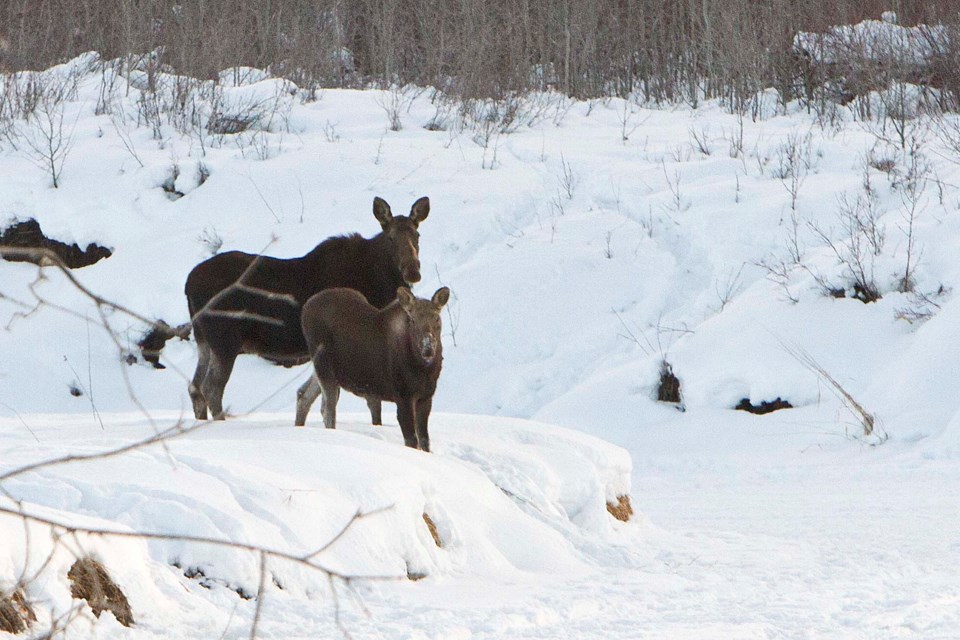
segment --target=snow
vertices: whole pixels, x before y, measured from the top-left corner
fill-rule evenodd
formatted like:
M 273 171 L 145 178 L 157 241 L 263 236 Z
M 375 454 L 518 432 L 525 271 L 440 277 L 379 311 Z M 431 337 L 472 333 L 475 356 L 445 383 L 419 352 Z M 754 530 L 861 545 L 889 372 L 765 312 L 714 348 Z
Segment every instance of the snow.
M 290 561 L 272 560 L 258 633 L 263 637 L 335 637 L 339 622 L 355 637 L 412 638 L 949 638 L 960 623 L 957 583 L 960 464 L 960 341 L 956 341 L 960 176 L 941 140 L 917 126 L 928 172 L 914 227 L 916 295 L 896 291 L 906 263 L 905 152 L 842 111 L 837 128 L 822 129 L 796 104 L 751 122 L 708 102 L 699 109 L 649 110 L 618 100 L 564 103 L 555 95 L 536 96 L 549 115 L 487 140 L 468 129 L 426 130 L 439 113 L 429 90 L 404 89 L 400 131 L 387 129 L 391 91 L 324 90 L 313 103 L 265 72 L 241 68 L 224 71 L 222 91 L 201 87 L 195 97 L 202 114 L 266 110 L 252 128 L 240 134 L 201 133 L 136 126 L 138 74 L 116 76 L 115 115 L 95 115 L 101 76 L 89 55 L 47 73 L 81 75 L 64 114 L 73 137 L 58 190 L 23 150 L 0 150 L 0 222 L 33 218 L 58 241 L 108 245 L 114 256 L 73 274 L 93 291 L 144 315 L 177 324 L 188 320 L 182 289 L 187 272 L 221 240 L 224 248 L 297 257 L 331 234 L 378 232 L 370 204 L 378 194 L 403 214 L 420 195 L 431 197 L 431 214 L 421 226 L 422 296 L 446 284 L 453 292 L 444 317 L 444 367 L 431 416 L 431 455 L 405 449 L 388 404 L 385 427 L 368 426 L 364 401 L 343 394 L 338 429 L 323 430 L 317 409 L 303 430 L 292 427 L 294 395 L 308 368 L 282 369 L 252 357 L 240 357 L 224 396 L 232 419 L 123 456 L 44 468 L 2 482 L 4 508 L 19 499 L 28 513 L 92 528 L 215 537 L 303 555 L 324 545 L 359 511 L 370 511 L 319 557 L 323 565 L 352 575 L 396 577 L 330 586 L 324 574 Z M 102 330 L 100 311 L 53 269 L 3 262 L 0 271 L 0 473 L 55 456 L 111 450 L 189 419 L 187 384 L 197 357 L 192 342 L 171 341 L 162 355 L 166 370 L 122 363 L 146 327 L 120 312 L 102 311 L 119 342 Z M 257 554 L 208 544 L 81 535 L 58 551 L 27 594 L 56 616 L 72 606 L 64 574 L 80 548 L 99 557 L 128 595 L 138 624 L 132 629 L 85 614 L 76 630 L 82 637 L 248 638 L 254 607 L 260 572 Z M 812 224 L 839 247 L 849 241 L 838 218 L 840 197 L 862 195 L 867 175 L 886 242 L 870 262 L 882 299 L 872 304 L 825 296 L 817 279 L 850 291 L 849 275 Z M 0 515 L 0 589 L 9 588 L 25 564 L 38 568 L 52 548 L 48 528 Z M 857 416 L 792 353 L 807 352 L 874 416 L 886 440 L 864 437 Z M 660 364 L 666 358 L 682 382 L 684 411 L 655 401 Z M 778 284 L 759 263 L 785 259 L 795 216 L 801 261 Z M 797 408 L 760 417 L 730 410 L 743 397 L 757 404 L 778 396 Z M 795 204 L 782 163 L 792 144 L 803 159 Z M 629 495 L 636 515 L 624 525 L 606 511 L 622 495 Z M 895 160 L 891 174 L 865 165 L 872 151 Z M 422 514 L 434 520 L 444 547 L 436 547 Z M 185 196 L 172 200 L 161 187 L 169 180 Z M 903 319 L 905 309 L 932 314 L 912 323 Z M 707 140 L 708 155 L 694 144 L 693 133 Z
M 794 39 L 794 47 L 815 61 L 823 63 L 837 63 L 849 58 L 851 54 L 875 61 L 890 58 L 909 64 L 922 64 L 937 55 L 949 50 L 949 33 L 946 27 L 938 24 L 930 25 L 922 24 L 910 27 L 898 26 L 896 12 L 884 12 L 881 20 L 865 20 L 857 24 L 833 26 L 823 33 L 799 32 Z

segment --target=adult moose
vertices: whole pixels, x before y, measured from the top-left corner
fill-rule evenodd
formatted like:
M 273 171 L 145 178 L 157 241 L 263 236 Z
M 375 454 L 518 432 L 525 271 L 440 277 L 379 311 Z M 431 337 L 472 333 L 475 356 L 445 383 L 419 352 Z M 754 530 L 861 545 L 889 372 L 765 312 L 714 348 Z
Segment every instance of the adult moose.
M 326 428 L 335 428 L 337 404 L 341 387 L 360 396 L 396 402 L 398 420 L 406 446 L 429 452 L 428 420 L 442 363 L 441 324 L 440 311 L 449 299 L 449 289 L 441 286 L 430 300 L 416 298 L 409 289 L 401 287 L 396 292 L 397 300 L 379 311 L 355 290 L 341 288 L 329 289 L 314 295 L 303 307 L 302 326 L 323 396 L 321 410 Z M 316 396 L 303 394 L 298 400 L 297 413 L 305 415 Z
M 377 196 L 373 202 L 373 214 L 381 224 L 382 232 L 368 240 L 357 234 L 329 238 L 301 258 L 281 259 L 235 251 L 219 254 L 197 265 L 188 276 L 185 287 L 198 354 L 198 363 L 189 391 L 196 419 L 206 419 L 208 407 L 214 419 L 224 420 L 223 395 L 237 356 L 242 353 L 259 355 L 284 366 L 303 364 L 309 360 L 307 345 L 302 335 L 300 318 L 303 305 L 314 294 L 331 287 L 347 287 L 355 290 L 377 308 L 385 307 L 395 299 L 397 290 L 420 281 L 419 240 L 418 227 L 428 216 L 430 205 L 428 197 L 419 198 L 413 205 L 409 216 L 394 216 L 387 202 Z M 381 424 L 381 401 L 369 399 L 368 403 L 374 424 Z M 312 376 L 297 395 L 318 393 Z

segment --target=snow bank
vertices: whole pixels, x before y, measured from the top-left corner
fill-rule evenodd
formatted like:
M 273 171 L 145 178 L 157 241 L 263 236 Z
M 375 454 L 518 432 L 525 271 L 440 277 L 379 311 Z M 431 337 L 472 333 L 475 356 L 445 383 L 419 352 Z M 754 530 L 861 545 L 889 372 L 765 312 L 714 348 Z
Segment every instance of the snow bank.
M 834 26 L 823 33 L 801 32 L 794 37 L 794 48 L 809 56 L 813 61 L 830 64 L 850 62 L 851 58 L 878 61 L 895 59 L 903 63 L 917 65 L 929 62 L 934 55 L 946 51 L 949 44 L 947 29 L 942 25 L 921 25 L 906 27 L 896 24 L 898 18 L 894 12 L 884 12 L 883 20 L 866 20 L 856 24 Z
M 528 421 L 439 414 L 432 421 L 432 455 L 404 448 L 398 426 L 367 427 L 360 416 L 344 416 L 337 430 L 293 427 L 289 417 L 243 419 L 205 426 L 191 435 L 115 458 L 46 468 L 5 481 L 4 488 L 23 503 L 28 513 L 88 528 L 197 536 L 260 546 L 303 557 L 333 540 L 357 512 L 373 514 L 356 521 L 317 560 L 323 567 L 352 576 L 504 577 L 577 575 L 586 569 L 583 547 L 618 540 L 622 526 L 606 511 L 606 504 L 630 493 L 630 458 L 623 450 L 586 435 Z M 54 561 L 42 570 L 42 587 L 28 586 L 28 595 L 56 615 L 72 606 L 64 577 L 78 547 L 102 561 L 126 591 L 136 618 L 149 627 L 167 616 L 184 599 L 175 586 L 190 584 L 184 574 L 198 577 L 208 587 L 228 587 L 247 595 L 256 593 L 260 566 L 257 554 L 225 547 L 173 540 L 135 540 L 85 536 L 56 550 Z M 89 453 L 133 441 L 150 433 L 151 427 L 140 418 L 106 414 L 104 427 L 76 427 L 71 419 L 24 415 L 33 436 L 18 421 L 2 420 L 6 454 L 1 472 L 66 452 Z M 38 570 L 51 548 L 50 534 L 40 525 L 30 524 L 28 536 L 18 518 L 0 515 L 0 539 L 5 540 L 0 575 L 6 581 Z M 325 590 L 325 575 L 288 561 L 274 560 L 269 567 L 273 580 L 287 592 L 305 595 Z M 423 516 L 433 521 L 440 541 L 439 548 Z

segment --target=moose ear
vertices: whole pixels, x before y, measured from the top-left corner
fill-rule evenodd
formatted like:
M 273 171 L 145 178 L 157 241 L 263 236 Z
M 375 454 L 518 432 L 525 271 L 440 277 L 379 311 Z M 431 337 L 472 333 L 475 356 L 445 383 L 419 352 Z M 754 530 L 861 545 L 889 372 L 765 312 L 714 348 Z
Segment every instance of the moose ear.
M 446 305 L 449 299 L 450 293 L 450 289 L 447 287 L 442 287 L 436 291 L 432 298 L 431 302 L 439 309 Z
M 410 219 L 417 225 L 427 218 L 430 210 L 430 202 L 428 197 L 421 197 L 412 205 L 411 210 Z
M 386 201 L 379 197 L 375 197 L 373 204 L 373 213 L 376 218 L 384 229 L 393 217 L 390 206 Z
M 400 304 L 404 309 L 408 309 L 412 305 L 415 298 L 410 289 L 400 286 L 397 290 L 397 298 Z

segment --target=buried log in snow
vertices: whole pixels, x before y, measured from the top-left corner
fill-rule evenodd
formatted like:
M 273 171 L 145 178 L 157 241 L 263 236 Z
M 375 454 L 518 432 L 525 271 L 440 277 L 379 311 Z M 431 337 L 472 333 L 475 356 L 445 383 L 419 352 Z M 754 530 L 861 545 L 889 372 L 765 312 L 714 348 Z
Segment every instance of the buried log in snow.
M 38 222 L 32 218 L 25 221 L 15 223 L 0 232 L 0 256 L 8 261 L 42 264 L 44 256 L 42 251 L 30 252 L 31 249 L 50 251 L 56 255 L 65 266 L 72 269 L 88 266 L 112 255 L 112 250 L 91 242 L 83 251 L 76 243 L 70 244 L 48 238 L 44 235 Z
M 762 401 L 757 405 L 752 404 L 748 398 L 742 398 L 735 408 L 736 410 L 740 410 L 759 415 L 762 415 L 783 409 L 793 408 L 793 406 L 789 401 L 783 400 L 778 396 L 775 400 L 769 401 Z
M 103 565 L 92 558 L 86 557 L 75 562 L 68 572 L 68 577 L 71 582 L 71 594 L 73 598 L 85 600 L 97 618 L 104 611 L 110 611 L 121 624 L 130 628 L 134 621 L 129 603 L 125 595 L 107 573 Z

